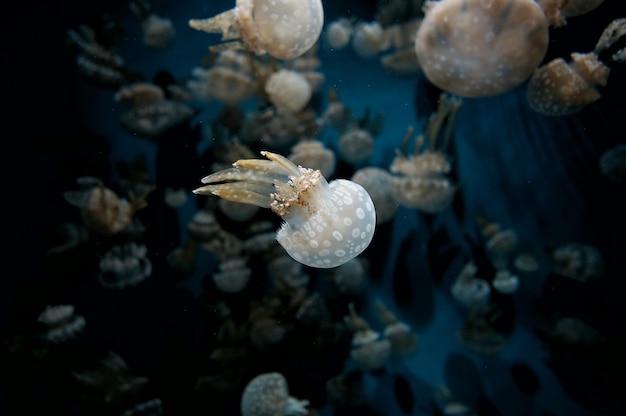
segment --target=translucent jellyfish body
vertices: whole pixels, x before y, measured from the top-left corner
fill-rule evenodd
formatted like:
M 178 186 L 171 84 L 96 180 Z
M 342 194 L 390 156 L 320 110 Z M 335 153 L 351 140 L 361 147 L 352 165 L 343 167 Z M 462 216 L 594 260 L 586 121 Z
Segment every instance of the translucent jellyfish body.
M 325 31 L 325 37 L 326 41 L 330 47 L 337 50 L 345 48 L 350 42 L 353 30 L 352 24 L 349 19 L 342 18 L 328 24 Z
M 548 47 L 548 23 L 542 10 L 534 0 L 444 0 L 439 2 L 428 2 L 424 19 L 416 36 L 415 46 L 419 62 L 424 73 L 431 82 L 443 90 L 460 96 L 473 97 L 493 96 L 507 91 L 519 85 L 529 78 L 542 61 Z
M 626 183 L 626 144 L 622 144 L 610 149 L 603 153 L 600 159 L 599 164 L 601 172 L 613 181 Z
M 298 400 L 289 395 L 287 380 L 282 374 L 275 372 L 261 374 L 253 378 L 246 386 L 242 395 L 241 402 L 241 410 L 242 416 L 286 416 L 307 415 L 308 412 L 305 407 L 310 403 L 306 400 Z
M 67 202 L 79 208 L 85 225 L 91 230 L 104 235 L 114 235 L 121 232 L 130 224 L 133 215 L 136 208 L 128 201 L 119 197 L 111 190 L 105 187 L 99 179 L 90 177 L 81 177 L 76 180 L 83 188 L 78 191 L 68 191 L 64 193 L 64 197 Z
M 228 48 L 245 48 L 259 55 L 266 53 L 278 59 L 292 59 L 305 53 L 318 41 L 323 25 L 323 9 L 321 0 L 236 0 L 236 7 L 210 18 L 204 19 L 193 19 L 189 21 L 190 27 L 210 33 L 222 33 L 222 41 L 231 41 L 211 49 L 216 50 Z
M 606 86 L 610 71 L 609 67 L 599 60 L 598 54 L 609 47 L 622 36 L 626 33 L 626 17 L 612 21 L 604 31 L 592 52 L 586 53 L 571 53 L 571 64 L 560 57 L 537 69 L 528 83 L 527 92 L 527 98 L 530 106 L 536 111 L 546 115 L 556 116 L 571 114 L 579 111 L 591 103 L 602 97 L 596 86 Z M 626 48 L 622 48 L 611 56 L 611 60 L 618 62 L 626 61 Z
M 365 129 L 355 126 L 348 130 L 339 137 L 339 154 L 344 160 L 352 164 L 358 165 L 366 162 L 371 158 L 374 153 L 374 144 L 375 144 L 373 135 Z
M 343 317 L 347 325 L 353 332 L 352 343 L 352 348 L 350 352 L 350 356 L 360 370 L 367 371 L 372 371 L 382 369 L 392 357 L 392 345 L 389 339 L 381 337 L 379 333 L 372 330 L 367 322 L 355 312 L 353 303 L 349 305 L 350 315 Z
M 312 267 L 323 268 L 336 267 L 356 257 L 367 248 L 373 237 L 376 223 L 376 216 L 373 202 L 365 189 L 356 183 L 341 178 L 328 183 L 319 171 L 297 166 L 283 156 L 265 151 L 261 154 L 270 160 L 246 159 L 235 162 L 232 168 L 217 172 L 202 179 L 206 185 L 193 191 L 197 194 L 215 195 L 228 200 L 270 208 L 285 221 L 276 235 L 276 239 L 294 260 Z
M 74 314 L 74 305 L 58 305 L 54 306 L 47 306 L 45 310 L 38 316 L 38 321 L 47 328 L 41 336 L 48 342 L 56 344 L 67 341 L 76 337 L 84 328 L 86 321 L 82 316 Z
M 414 154 L 405 156 L 406 150 L 413 133 L 413 129 L 409 128 L 403 142 L 403 150 L 398 152 L 390 167 L 390 171 L 395 174 L 390 180 L 393 199 L 398 203 L 409 208 L 414 208 L 428 214 L 435 214 L 441 212 L 451 204 L 457 188 L 447 176 L 452 169 L 446 155 L 443 151 L 447 146 L 456 113 L 461 104 L 459 100 L 450 99 L 442 94 L 437 113 L 432 115 L 426 127 L 425 133 L 417 139 Z M 447 120 L 447 125 L 445 131 L 443 144 L 437 149 L 437 139 L 442 126 Z M 423 147 L 427 138 L 429 146 L 424 151 Z
M 287 158 L 297 165 L 314 169 L 320 170 L 324 177 L 330 177 L 334 174 L 336 166 L 336 158 L 333 151 L 325 147 L 323 142 L 316 140 L 302 140 L 291 148 L 291 153 Z
M 352 176 L 351 180 L 364 187 L 370 195 L 375 205 L 377 217 L 377 224 L 382 224 L 392 219 L 398 208 L 399 204 L 394 200 L 392 195 L 393 191 L 391 187 L 392 176 L 384 169 L 372 166 L 360 169 Z
M 311 85 L 303 75 L 295 71 L 282 69 L 270 75 L 265 85 L 265 90 L 270 101 L 277 108 L 279 112 L 297 113 L 304 109 L 311 97 L 312 93 Z

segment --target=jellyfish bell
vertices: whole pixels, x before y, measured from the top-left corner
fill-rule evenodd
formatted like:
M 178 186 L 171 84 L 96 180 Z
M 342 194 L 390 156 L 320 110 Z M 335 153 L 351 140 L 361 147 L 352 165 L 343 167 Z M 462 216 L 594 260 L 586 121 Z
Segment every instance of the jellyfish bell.
M 215 51 L 231 48 L 250 50 L 258 55 L 266 53 L 278 59 L 292 59 L 304 54 L 317 42 L 323 27 L 323 8 L 321 0 L 237 0 L 234 8 L 207 19 L 190 19 L 189 26 L 194 29 L 212 33 L 222 33 L 222 41 L 231 41 L 211 48 Z
M 542 66 L 535 71 L 527 86 L 527 99 L 531 108 L 540 113 L 552 116 L 566 115 L 575 113 L 601 98 L 601 93 L 597 90 L 598 86 L 606 86 L 610 72 L 609 67 L 599 60 L 599 54 L 612 45 L 621 37 L 626 34 L 626 17 L 611 22 L 603 32 L 593 51 L 586 53 L 571 53 L 571 62 L 567 62 L 562 58 L 557 58 Z M 626 48 L 622 48 L 611 56 L 611 60 L 617 63 L 626 60 Z
M 419 63 L 427 79 L 442 90 L 464 97 L 483 97 L 501 94 L 519 85 L 529 78 L 544 58 L 548 44 L 548 22 L 541 8 L 532 0 L 446 0 L 438 2 L 427 2 L 425 16 L 416 35 L 415 46 Z

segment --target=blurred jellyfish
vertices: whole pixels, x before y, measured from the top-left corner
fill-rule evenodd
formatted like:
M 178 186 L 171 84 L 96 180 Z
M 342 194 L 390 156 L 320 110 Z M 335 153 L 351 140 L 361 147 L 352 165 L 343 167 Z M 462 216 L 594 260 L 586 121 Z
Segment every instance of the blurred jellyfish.
M 259 207 L 226 200 L 220 199 L 217 204 L 218 207 L 223 214 L 230 219 L 237 222 L 246 222 L 252 219 L 259 211 Z
M 191 107 L 184 103 L 167 99 L 161 88 L 151 83 L 139 82 L 122 87 L 115 95 L 116 101 L 122 102 L 131 106 L 130 110 L 120 116 L 120 121 L 123 127 L 130 132 L 145 137 L 156 137 L 172 127 L 190 120 L 195 113 Z
M 83 188 L 78 191 L 68 191 L 63 194 L 65 200 L 69 203 L 79 208 L 85 225 L 91 230 L 104 235 L 114 235 L 120 233 L 130 224 L 135 211 L 145 206 L 145 201 L 134 201 L 132 203 L 123 198 L 119 198 L 113 191 L 105 187 L 99 179 L 91 177 L 79 177 L 76 182 Z
M 457 277 L 451 288 L 451 293 L 454 299 L 465 307 L 471 307 L 474 305 L 486 304 L 489 300 L 491 293 L 490 285 L 486 280 L 474 277 L 477 271 L 477 267 L 473 262 L 469 262 L 464 267 Z
M 183 188 L 174 189 L 166 186 L 164 193 L 164 200 L 167 205 L 172 208 L 176 209 L 182 207 L 187 202 L 188 198 L 188 191 Z
M 619 145 L 612 148 L 603 153 L 599 162 L 600 169 L 602 173 L 612 180 L 617 182 L 626 183 L 626 144 Z
M 129 4 L 129 8 L 134 15 L 141 23 L 143 34 L 143 43 L 147 46 L 157 49 L 163 49 L 170 45 L 174 38 L 175 32 L 172 21 L 169 19 L 161 17 L 153 13 L 151 4 L 146 0 L 131 0 Z
M 367 162 L 374 155 L 374 138 L 371 132 L 363 128 L 357 126 L 353 126 L 347 129 L 339 138 L 339 155 L 346 161 L 354 165 L 359 165 Z
M 288 255 L 282 253 L 268 262 L 268 272 L 273 281 L 275 286 L 278 286 L 277 282 L 281 281 L 291 287 L 296 288 L 306 288 L 310 281 L 310 277 L 304 270 L 302 264 L 298 262 Z
M 596 344 L 601 341 L 602 337 L 598 331 L 594 327 L 580 319 L 569 317 L 561 317 L 554 325 L 549 335 L 553 340 L 557 340 L 571 346 L 588 346 Z
M 78 334 L 82 332 L 86 323 L 84 317 L 74 314 L 74 305 L 57 305 L 53 306 L 47 306 L 45 310 L 38 316 L 38 322 L 44 325 L 45 329 L 41 337 L 47 342 L 54 344 L 58 344 L 75 338 Z
M 115 246 L 105 253 L 100 260 L 99 266 L 100 270 L 98 278 L 101 284 L 107 288 L 116 289 L 122 289 L 128 286 L 135 286 L 142 282 L 152 274 L 152 264 L 150 260 L 147 256 L 147 250 L 146 246 L 132 242 Z
M 331 48 L 338 50 L 345 48 L 350 42 L 353 30 L 351 19 L 341 18 L 328 24 L 325 30 L 325 40 Z
M 600 61 L 598 55 L 610 46 L 626 33 L 626 18 L 615 20 L 609 24 L 602 34 L 593 51 L 588 53 L 571 53 L 572 62 L 568 63 L 562 58 L 555 59 L 537 69 L 527 85 L 527 97 L 530 107 L 543 114 L 553 116 L 559 116 L 575 113 L 602 97 L 596 86 L 606 86 L 610 71 L 609 67 Z M 612 55 L 611 60 L 615 62 L 623 62 L 626 58 L 626 48 L 622 48 Z
M 243 392 L 240 405 L 242 416 L 288 416 L 307 415 L 308 411 L 305 407 L 310 403 L 306 400 L 299 400 L 289 395 L 287 380 L 282 374 L 275 372 L 258 375 L 248 382 Z
M 247 264 L 247 259 L 240 257 L 236 257 L 224 261 L 220 261 L 218 266 L 219 271 L 213 273 L 212 278 L 217 288 L 224 293 L 238 293 L 245 289 L 251 276 L 251 271 Z
M 519 277 L 513 274 L 508 270 L 498 270 L 492 282 L 492 285 L 495 290 L 503 294 L 513 294 L 518 290 L 520 283 Z
M 297 113 L 303 110 L 306 106 L 311 98 L 312 92 L 311 86 L 305 77 L 298 72 L 285 69 L 281 69 L 269 76 L 265 86 L 265 90 L 271 103 L 276 107 L 279 112 Z
M 604 272 L 604 259 L 598 250 L 591 245 L 579 243 L 569 243 L 559 247 L 552 253 L 553 267 L 554 273 L 580 282 L 584 282 L 590 279 L 601 277 Z
M 325 124 L 340 132 L 344 132 L 348 127 L 354 123 L 353 115 L 350 109 L 340 101 L 336 91 L 334 89 L 330 89 L 328 94 L 329 102 L 327 107 L 322 115 L 322 119 Z
M 81 25 L 77 30 L 71 29 L 66 32 L 68 45 L 76 51 L 76 64 L 79 72 L 88 79 L 99 85 L 110 87 L 118 87 L 126 83 L 130 78 L 128 72 L 124 67 L 123 59 L 116 53 L 99 44 L 96 39 L 96 33 L 89 27 L 85 25 Z
M 349 306 L 349 315 L 344 317 L 347 327 L 353 332 L 352 343 L 352 348 L 350 352 L 350 356 L 358 368 L 364 371 L 369 371 L 378 370 L 384 367 L 390 359 L 392 355 L 392 345 L 389 339 L 381 337 L 379 333 L 372 330 L 367 322 L 357 314 L 352 303 Z
M 438 110 L 429 120 L 424 134 L 417 139 L 414 155 L 405 156 L 408 144 L 413 134 L 413 129 L 409 128 L 403 142 L 403 151 L 398 152 L 390 167 L 390 171 L 395 174 L 391 179 L 391 186 L 394 200 L 400 204 L 409 208 L 414 208 L 428 214 L 435 214 L 444 210 L 451 204 L 457 188 L 446 175 L 450 173 L 451 167 L 446 155 L 445 150 L 450 137 L 456 114 L 461 104 L 459 100 L 452 99 L 443 94 L 440 98 Z M 447 119 L 447 125 L 443 134 L 443 144 L 437 150 L 437 141 L 441 128 Z M 427 137 L 429 146 L 427 150 L 421 151 Z
M 356 24 L 352 36 L 352 45 L 355 52 L 360 56 L 364 58 L 374 58 L 379 52 L 388 48 L 388 44 L 384 30 L 378 22 L 375 21 L 371 22 L 363 22 Z
M 376 308 L 379 318 L 386 325 L 382 335 L 390 341 L 392 348 L 392 355 L 398 358 L 405 359 L 409 358 L 415 355 L 419 345 L 419 341 L 417 335 L 407 323 L 400 321 L 380 300 L 376 302 Z
M 534 0 L 444 0 L 436 2 L 431 1 L 426 3 L 424 19 L 416 35 L 415 47 L 420 65 L 427 78 L 435 85 L 445 91 L 465 97 L 480 97 L 491 96 L 503 93 L 519 85 L 529 78 L 542 61 L 548 46 L 548 23 L 543 11 Z
M 222 34 L 222 40 L 226 42 L 211 49 L 217 51 L 229 48 L 244 48 L 253 52 L 258 55 L 266 53 L 278 59 L 292 59 L 305 53 L 317 42 L 323 27 L 323 8 L 321 0 L 283 0 L 279 2 L 271 0 L 237 0 L 235 8 L 206 19 L 193 19 L 189 21 L 189 26 L 194 29 L 212 33 Z
M 539 263 L 537 259 L 533 254 L 529 253 L 521 253 L 514 257 L 513 264 L 517 270 L 526 273 L 533 273 L 539 269 Z
M 250 61 L 243 53 L 231 50 L 225 50 L 218 54 L 214 64 L 211 68 L 207 69 L 199 67 L 194 68 L 192 72 L 193 78 L 187 82 L 187 86 L 191 91 L 193 96 L 197 99 L 203 101 L 209 101 L 213 99 L 232 107 L 239 105 L 254 96 L 257 92 L 258 87 L 253 75 Z
M 353 259 L 342 265 L 330 271 L 330 277 L 336 289 L 341 293 L 349 295 L 357 295 L 363 293 L 367 286 L 369 278 L 369 272 L 366 261 L 365 259 L 359 257 Z
M 396 212 L 399 205 L 393 198 L 391 184 L 391 174 L 384 169 L 372 166 L 359 169 L 354 174 L 351 179 L 365 188 L 372 198 L 376 211 L 376 218 L 377 224 L 381 224 L 387 222 L 392 219 Z
M 302 140 L 292 147 L 288 159 L 298 166 L 320 170 L 324 177 L 331 177 L 334 175 L 336 164 L 336 160 L 335 153 L 331 150 L 325 147 L 324 143 L 318 140 Z

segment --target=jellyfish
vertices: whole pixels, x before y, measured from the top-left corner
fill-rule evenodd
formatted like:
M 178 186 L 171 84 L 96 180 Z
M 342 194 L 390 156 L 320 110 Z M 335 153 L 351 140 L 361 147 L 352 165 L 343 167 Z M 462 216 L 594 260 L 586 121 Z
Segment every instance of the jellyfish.
M 621 18 L 613 21 L 605 29 L 592 52 L 586 53 L 571 53 L 571 64 L 560 58 L 555 59 L 535 71 L 527 86 L 527 97 L 530 107 L 536 111 L 545 115 L 556 116 L 572 114 L 578 112 L 591 103 L 602 97 L 596 86 L 606 86 L 610 71 L 609 67 L 600 61 L 598 55 L 613 44 L 622 36 L 626 34 L 626 18 Z M 613 62 L 623 62 L 626 58 L 626 48 L 621 48 L 610 57 Z
M 202 179 L 204 186 L 192 191 L 197 194 L 213 195 L 233 201 L 269 208 L 284 220 L 275 238 L 289 255 L 299 262 L 312 267 L 324 268 L 336 267 L 356 257 L 367 248 L 373 237 L 376 223 L 376 216 L 373 202 L 366 190 L 356 183 L 343 179 L 338 179 L 328 183 L 320 171 L 298 166 L 283 156 L 263 150 L 261 154 L 270 160 L 248 159 L 238 160 L 231 168 L 216 172 Z
M 626 144 L 621 144 L 604 152 L 600 158 L 599 166 L 602 173 L 613 181 L 618 182 L 626 183 Z
M 339 50 L 345 48 L 349 44 L 353 30 L 351 19 L 341 18 L 328 24 L 325 31 L 325 38 L 327 42 L 332 49 Z
M 246 386 L 243 392 L 241 400 L 241 410 L 242 416 L 258 416 L 262 415 L 275 416 L 284 416 L 307 415 L 308 411 L 305 407 L 310 403 L 306 400 L 299 400 L 289 395 L 287 380 L 281 373 L 275 372 L 256 375 Z
M 548 22 L 540 6 L 534 0 L 445 0 L 438 2 L 427 2 L 424 19 L 416 35 L 415 46 L 420 65 L 427 79 L 442 90 L 464 97 L 483 97 L 501 94 L 523 83 L 542 62 L 548 47 Z
M 352 345 L 350 355 L 359 369 L 366 371 L 370 371 L 382 369 L 392 357 L 392 342 L 387 338 L 381 337 L 380 333 L 371 329 L 367 321 L 358 315 L 355 310 L 354 304 L 350 303 L 349 308 L 350 315 L 343 317 L 349 329 L 353 330 Z
M 391 173 L 398 174 L 391 177 L 390 182 L 393 199 L 399 204 L 409 208 L 417 209 L 428 214 L 435 214 L 441 212 L 450 205 L 457 188 L 446 175 L 450 173 L 451 167 L 444 150 L 447 146 L 456 114 L 461 104 L 459 100 L 449 98 L 442 93 L 437 113 L 432 115 L 427 125 L 425 134 L 417 138 L 414 155 L 405 156 L 409 141 L 413 134 L 413 129 L 409 128 L 403 142 L 403 151 L 399 151 L 390 168 Z M 447 124 L 444 134 L 444 141 L 438 150 L 437 146 L 437 139 L 442 126 L 447 119 Z M 426 150 L 422 150 L 426 138 L 428 138 L 429 146 Z
M 228 42 L 209 48 L 213 51 L 228 49 L 247 49 L 258 55 L 268 54 L 278 59 L 286 60 L 295 58 L 304 54 L 317 42 L 323 27 L 323 8 L 321 0 L 237 0 L 234 8 L 207 19 L 193 19 L 189 20 L 189 26 L 194 29 L 212 33 L 222 34 L 222 40 Z
M 270 101 L 276 108 L 280 112 L 293 113 L 297 113 L 303 110 L 310 100 L 312 93 L 312 88 L 305 76 L 295 71 L 286 69 L 282 69 L 270 75 L 265 85 L 265 91 Z
M 143 42 L 146 46 L 157 49 L 163 49 L 170 45 L 175 35 L 175 30 L 170 19 L 161 17 L 152 12 L 152 5 L 146 0 L 131 0 L 129 7 L 131 11 L 134 15 L 141 23 L 143 35 Z
M 323 142 L 316 140 L 304 140 L 299 142 L 291 148 L 291 153 L 287 158 L 297 165 L 320 170 L 324 177 L 330 177 L 334 174 L 336 166 L 336 160 L 335 153 L 331 150 L 325 147 Z

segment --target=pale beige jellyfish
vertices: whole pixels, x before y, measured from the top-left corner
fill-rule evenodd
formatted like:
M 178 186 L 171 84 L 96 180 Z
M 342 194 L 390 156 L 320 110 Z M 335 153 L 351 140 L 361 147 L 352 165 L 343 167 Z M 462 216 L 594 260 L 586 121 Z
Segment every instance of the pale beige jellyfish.
M 425 17 L 417 33 L 415 44 L 418 59 L 425 76 L 435 85 L 445 91 L 465 97 L 483 97 L 501 94 L 519 85 L 529 78 L 542 61 L 548 47 L 548 23 L 542 10 L 534 0 L 445 0 L 438 2 L 427 2 Z
M 602 97 L 596 86 L 606 86 L 610 72 L 609 67 L 600 61 L 598 55 L 613 44 L 622 36 L 626 34 L 626 17 L 615 20 L 609 24 L 602 34 L 593 51 L 588 53 L 571 53 L 571 64 L 560 57 L 537 69 L 527 85 L 527 96 L 529 105 L 536 111 L 546 115 L 556 116 L 571 114 L 579 111 L 591 103 Z M 622 48 L 612 55 L 611 60 L 615 62 L 623 62 L 626 58 L 626 48 Z
M 266 53 L 278 59 L 292 59 L 305 53 L 318 41 L 323 25 L 323 9 L 321 0 L 237 0 L 234 8 L 207 19 L 193 19 L 189 21 L 189 26 L 194 29 L 201 30 L 210 33 L 221 33 L 223 41 L 230 41 L 224 44 L 211 48 L 214 51 L 230 48 L 247 49 L 258 55 Z

